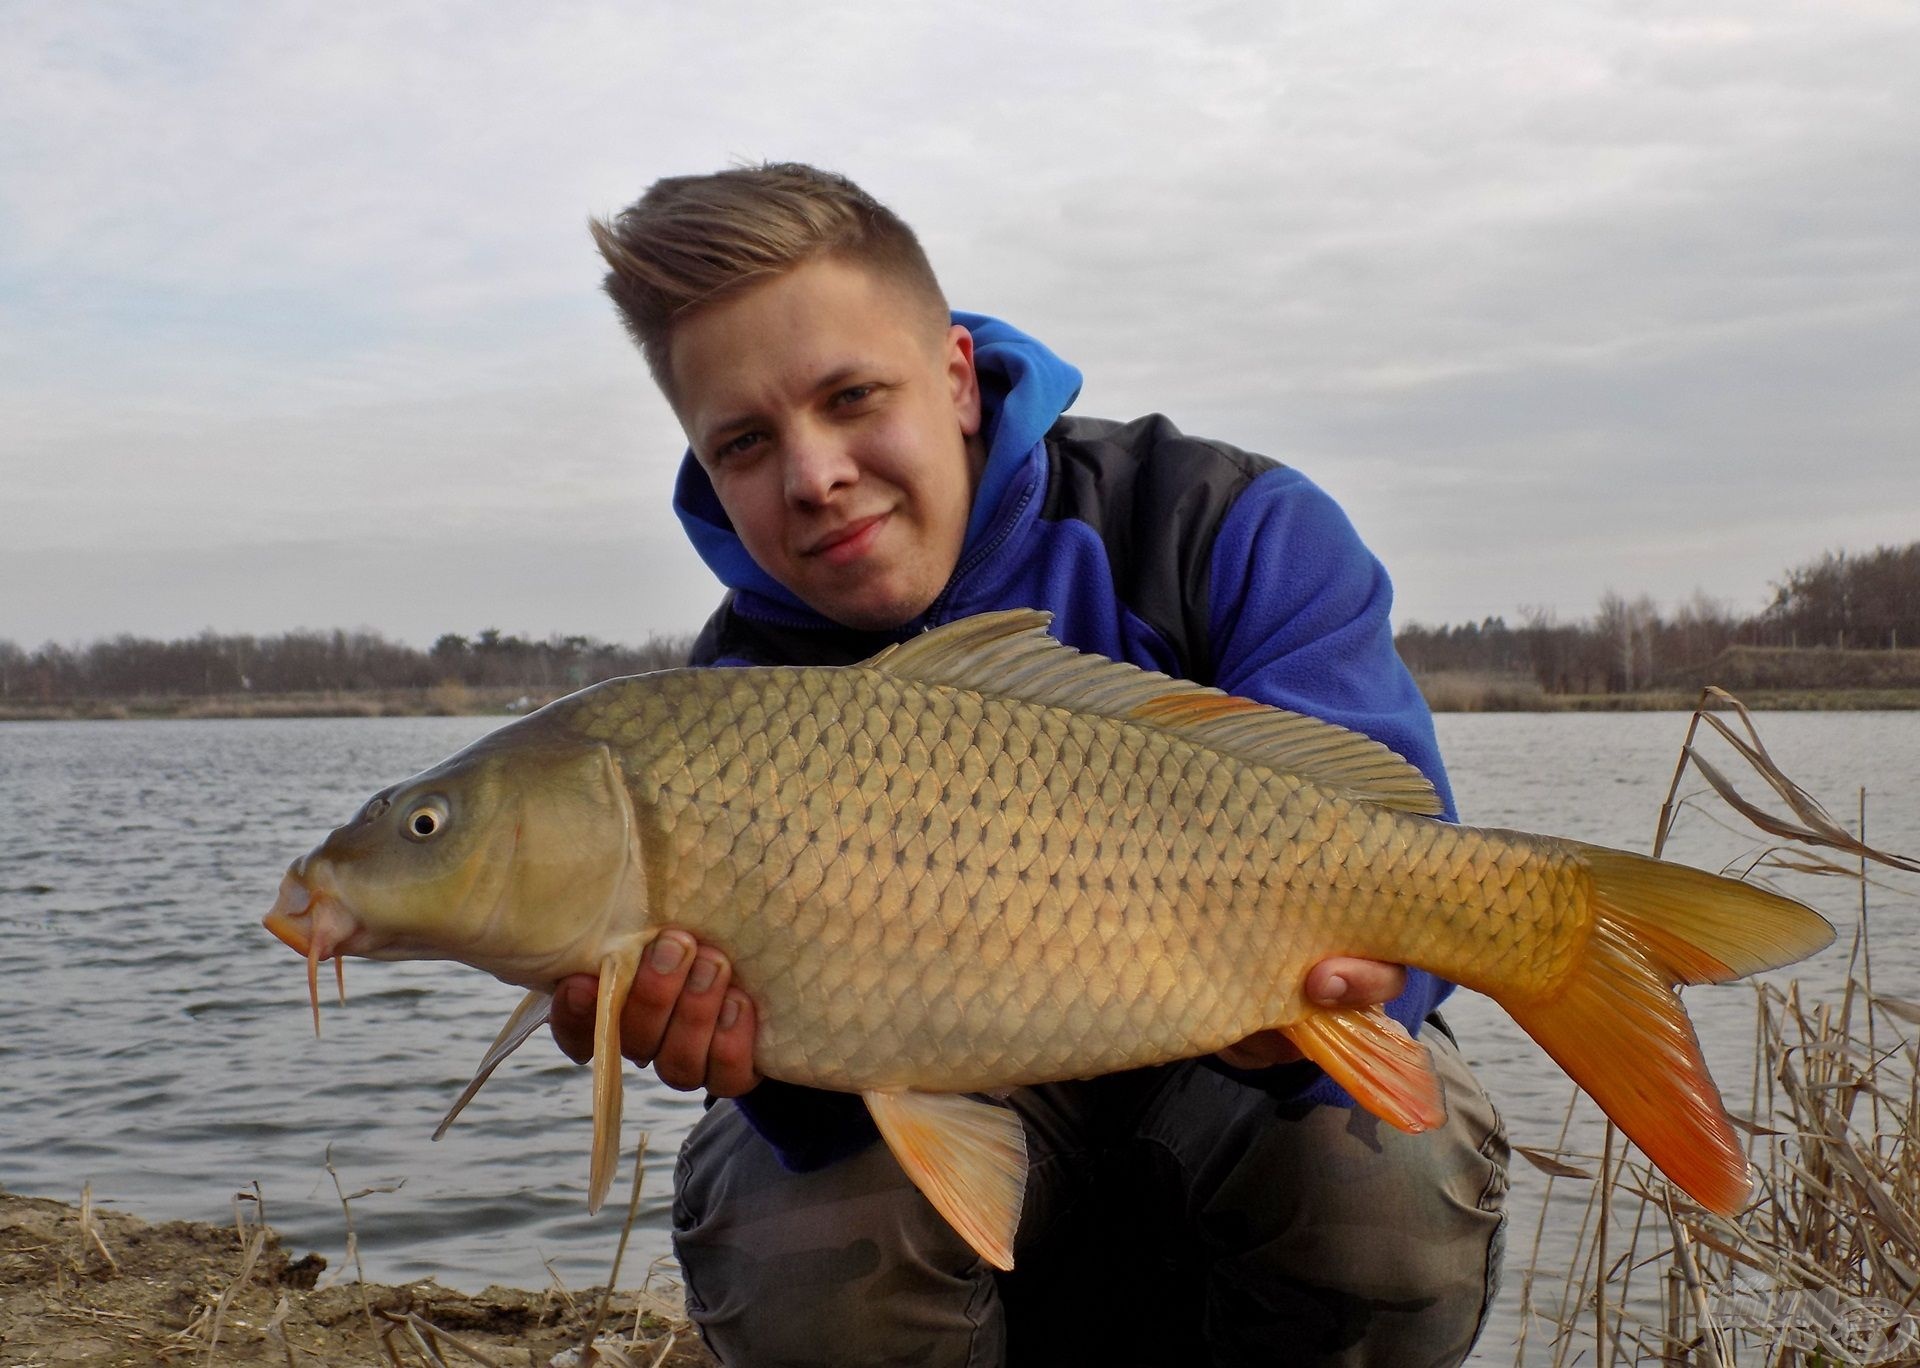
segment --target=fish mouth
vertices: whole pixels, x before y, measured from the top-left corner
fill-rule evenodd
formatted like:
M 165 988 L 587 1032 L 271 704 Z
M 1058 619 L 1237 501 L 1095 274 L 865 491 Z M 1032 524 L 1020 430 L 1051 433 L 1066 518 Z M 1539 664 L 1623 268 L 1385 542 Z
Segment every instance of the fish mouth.
M 274 936 L 306 959 L 308 985 L 316 1037 L 320 1034 L 318 964 L 331 957 L 335 966 L 339 1002 L 345 1003 L 343 952 L 360 928 L 356 919 L 329 892 L 314 890 L 302 861 L 296 863 L 283 877 L 274 906 L 263 919 L 263 926 Z

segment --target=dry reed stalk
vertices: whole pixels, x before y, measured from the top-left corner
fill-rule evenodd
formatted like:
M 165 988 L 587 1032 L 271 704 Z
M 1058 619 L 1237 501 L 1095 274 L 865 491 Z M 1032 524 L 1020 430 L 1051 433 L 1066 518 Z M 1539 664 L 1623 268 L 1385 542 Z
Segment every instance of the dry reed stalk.
M 1576 1088 L 1570 1095 L 1552 1158 L 1543 1152 L 1516 1145 L 1512 1150 L 1547 1175 L 1547 1186 L 1534 1233 L 1528 1264 L 1522 1278 L 1520 1317 L 1521 1321 L 1516 1350 L 1516 1363 L 1524 1356 L 1528 1336 L 1533 1320 L 1532 1303 L 1535 1274 L 1539 1266 L 1541 1244 L 1556 1179 L 1561 1177 L 1592 1178 L 1592 1173 L 1564 1164 L 1557 1156 L 1564 1154 L 1576 1104 L 1580 1095 Z
M 590 1364 L 595 1360 L 595 1342 L 605 1322 L 638 1209 L 644 1179 L 646 1151 L 651 1132 L 642 1132 L 636 1148 L 633 1179 L 629 1202 L 607 1282 L 594 1315 L 580 1346 L 585 1363 Z
M 691 1328 L 680 1300 L 652 1289 L 660 1260 L 650 1267 L 635 1298 L 631 1330 L 602 1336 L 638 1210 L 650 1135 L 643 1133 L 638 1143 L 632 1192 L 609 1276 L 581 1345 L 556 1356 L 551 1362 L 576 1368 L 639 1368 L 642 1363 L 658 1368 Z M 346 1194 L 328 1148 L 323 1161 L 339 1198 L 346 1230 L 346 1258 L 355 1271 L 363 1315 L 392 1368 L 405 1368 L 407 1360 L 416 1357 L 429 1368 L 449 1368 L 448 1347 L 482 1368 L 506 1368 L 496 1352 L 458 1337 L 415 1311 L 374 1308 L 369 1301 L 352 1214 L 351 1202 L 370 1195 L 396 1191 L 401 1184 L 363 1188 Z M 260 1203 L 254 1237 L 256 1246 L 264 1239 L 264 1203 L 256 1184 L 253 1193 L 236 1193 L 236 1224 L 244 1240 L 247 1224 L 238 1204 L 244 1200 Z M 579 1298 L 568 1289 L 550 1261 L 545 1264 L 553 1285 L 549 1293 L 565 1306 L 570 1316 L 579 1313 Z M 254 1247 L 240 1273 L 221 1300 L 220 1309 L 247 1277 L 259 1250 Z M 284 1299 L 267 1331 L 272 1335 L 286 1315 Z M 276 1336 L 293 1365 L 293 1355 L 283 1336 Z M 202 1325 L 215 1308 L 209 1307 L 202 1317 Z
M 236 1294 L 249 1278 L 266 1242 L 266 1231 L 263 1227 L 255 1230 L 245 1247 L 241 1267 L 235 1276 L 222 1291 L 214 1306 L 207 1344 L 207 1363 L 211 1365 L 216 1347 L 223 1332 L 226 1315 Z
M 1920 871 L 1920 862 L 1866 845 L 1864 790 L 1859 797 L 1859 834 L 1848 833 L 1774 763 L 1744 706 L 1720 690 L 1708 689 L 1694 713 L 1659 821 L 1653 853 L 1660 854 L 1677 813 L 1694 799 L 1675 800 L 1690 764 L 1722 800 L 1769 836 L 1854 855 L 1855 866 L 1774 846 L 1751 864 L 1858 880 L 1860 907 L 1841 1002 L 1807 1002 L 1798 983 L 1757 985 L 1752 1118 L 1738 1117 L 1758 1178 L 1755 1201 L 1737 1222 L 1725 1220 L 1684 1197 L 1632 1151 L 1618 1164 L 1608 1143 L 1567 1271 L 1580 1282 L 1552 1313 L 1529 1300 L 1538 1264 L 1538 1234 L 1515 1363 L 1524 1362 L 1527 1320 L 1540 1314 L 1557 1323 L 1554 1363 L 1585 1357 L 1583 1336 L 1600 1364 L 1612 1358 L 1680 1364 L 1920 1364 L 1920 1045 L 1912 1028 L 1920 1023 L 1920 1004 L 1879 993 L 1872 985 L 1868 862 L 1903 871 Z M 1745 799 L 1694 747 L 1702 724 L 1717 732 L 1787 805 L 1797 820 L 1781 819 Z M 1664 1267 L 1664 1292 L 1636 1299 L 1630 1280 L 1641 1266 Z M 1580 1175 L 1565 1159 L 1565 1125 L 1552 1168 L 1523 1152 L 1553 1178 Z M 1644 1228 L 1666 1231 L 1645 1263 L 1636 1257 Z M 1708 710 L 1717 701 L 1737 712 L 1745 735 Z M 1603 1251 L 1626 1228 L 1627 1253 L 1609 1265 Z M 1615 1201 L 1635 1204 L 1630 1223 L 1611 1219 Z
M 83 1237 L 82 1257 L 77 1263 L 77 1268 L 83 1270 L 85 1265 L 85 1243 L 91 1242 L 117 1276 L 121 1271 L 117 1262 L 107 1247 L 102 1236 L 100 1225 L 93 1214 L 90 1180 L 83 1184 L 78 1224 Z
M 352 1216 L 351 1202 L 370 1195 L 395 1192 L 404 1184 L 404 1180 L 391 1185 L 362 1188 L 350 1195 L 345 1193 L 331 1158 L 331 1143 L 324 1150 L 324 1166 L 332 1181 L 342 1209 L 345 1229 L 345 1252 L 355 1271 L 356 1285 L 363 1313 L 370 1331 L 376 1335 L 395 1368 L 400 1368 L 400 1360 L 391 1342 L 393 1327 L 382 1333 L 375 1321 L 373 1309 L 366 1290 L 367 1285 Z

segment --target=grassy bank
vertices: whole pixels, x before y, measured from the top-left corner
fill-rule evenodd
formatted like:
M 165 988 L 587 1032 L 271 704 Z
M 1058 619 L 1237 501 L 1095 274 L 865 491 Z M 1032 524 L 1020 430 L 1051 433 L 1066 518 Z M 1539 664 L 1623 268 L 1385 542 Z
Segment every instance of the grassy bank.
M 154 695 L 125 698 L 76 698 L 42 702 L 0 701 L 0 721 L 255 718 L 510 715 L 530 711 L 561 695 L 564 690 L 530 690 L 521 686 L 472 687 L 450 682 L 430 688 L 273 694 Z
M 157 1363 L 221 1365 L 225 1368 L 334 1368 L 379 1363 L 411 1368 L 440 1364 L 545 1364 L 585 1343 L 599 1325 L 597 1363 L 709 1368 L 714 1363 L 682 1316 L 677 1290 L 616 1292 L 602 1321 L 599 1289 L 525 1291 L 495 1287 L 471 1296 L 424 1279 L 396 1287 L 337 1279 L 319 1254 L 291 1259 L 275 1232 L 253 1219 L 252 1202 L 240 1203 L 234 1227 L 175 1221 L 157 1224 L 95 1206 L 19 1196 L 0 1190 L 0 1363 L 102 1368 Z
M 1603 694 L 1548 694 L 1531 678 L 1509 675 L 1444 672 L 1416 677 L 1430 708 L 1436 712 L 1550 712 L 1691 711 L 1698 700 L 1699 690 L 1665 689 Z M 1739 693 L 1750 708 L 1763 711 L 1867 711 L 1920 709 L 1920 687 L 1763 687 L 1743 689 Z

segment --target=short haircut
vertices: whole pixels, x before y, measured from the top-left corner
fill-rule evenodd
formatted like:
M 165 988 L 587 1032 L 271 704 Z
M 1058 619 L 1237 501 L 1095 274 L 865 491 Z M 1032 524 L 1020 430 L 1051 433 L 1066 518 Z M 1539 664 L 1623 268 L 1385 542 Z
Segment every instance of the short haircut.
M 591 233 L 610 270 L 602 283 L 663 393 L 672 401 L 670 346 L 674 325 L 691 312 L 813 260 L 828 257 L 863 266 L 925 306 L 930 327 L 947 325 L 948 306 L 927 258 L 910 227 L 846 177 L 801 163 L 766 163 L 705 175 L 662 178 L 610 221 L 590 220 Z

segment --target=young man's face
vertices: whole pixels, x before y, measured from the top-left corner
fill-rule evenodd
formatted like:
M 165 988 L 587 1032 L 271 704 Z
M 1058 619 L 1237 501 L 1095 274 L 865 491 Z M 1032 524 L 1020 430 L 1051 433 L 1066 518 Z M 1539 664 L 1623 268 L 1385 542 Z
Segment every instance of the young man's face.
M 692 447 L 748 552 L 764 570 L 827 618 L 855 628 L 884 629 L 901 625 L 926 610 L 948 581 L 957 563 L 980 470 L 980 401 L 969 334 L 957 325 L 940 331 L 904 293 L 859 267 L 828 258 L 813 261 L 693 314 L 674 328 L 669 357 L 678 414 Z

